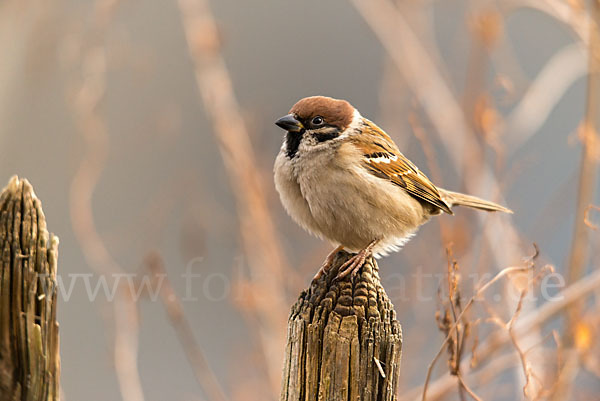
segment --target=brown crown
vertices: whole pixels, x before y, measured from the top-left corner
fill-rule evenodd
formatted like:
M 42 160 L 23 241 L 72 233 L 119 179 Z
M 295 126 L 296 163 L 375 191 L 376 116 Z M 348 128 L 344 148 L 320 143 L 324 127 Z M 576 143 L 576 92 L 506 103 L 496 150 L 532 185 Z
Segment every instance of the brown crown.
M 316 116 L 320 116 L 324 118 L 326 124 L 336 126 L 342 130 L 346 129 L 350 124 L 352 120 L 354 112 L 354 108 L 349 102 L 328 97 L 322 96 L 313 96 L 302 99 L 295 104 L 289 112 L 295 115 L 300 121 L 309 121 Z

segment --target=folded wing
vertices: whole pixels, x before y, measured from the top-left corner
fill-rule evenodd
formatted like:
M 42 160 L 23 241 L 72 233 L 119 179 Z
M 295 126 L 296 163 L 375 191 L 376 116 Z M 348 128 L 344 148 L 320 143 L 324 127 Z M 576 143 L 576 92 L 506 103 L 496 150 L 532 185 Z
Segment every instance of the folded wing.
M 444 200 L 435 185 L 409 160 L 400 152 L 389 136 L 373 123 L 369 121 L 363 129 L 363 138 L 368 137 L 368 141 L 362 140 L 355 141 L 355 145 L 363 154 L 363 166 L 371 173 L 379 178 L 388 180 L 406 190 L 410 195 L 427 202 L 435 206 L 449 214 L 453 214 L 449 206 Z

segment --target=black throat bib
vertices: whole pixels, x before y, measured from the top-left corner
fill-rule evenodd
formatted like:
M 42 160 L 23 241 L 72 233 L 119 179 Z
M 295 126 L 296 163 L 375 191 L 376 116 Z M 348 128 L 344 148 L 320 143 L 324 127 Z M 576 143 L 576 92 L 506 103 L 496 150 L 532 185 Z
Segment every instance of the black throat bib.
M 290 132 L 288 131 L 286 135 L 286 145 L 287 155 L 290 159 L 295 157 L 297 153 L 304 131 L 298 132 Z

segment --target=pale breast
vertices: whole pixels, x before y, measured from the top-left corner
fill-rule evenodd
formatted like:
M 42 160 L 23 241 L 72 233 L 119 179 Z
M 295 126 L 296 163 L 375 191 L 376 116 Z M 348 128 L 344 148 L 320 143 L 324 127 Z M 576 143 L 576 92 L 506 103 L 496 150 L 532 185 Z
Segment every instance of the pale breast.
M 381 240 L 381 245 L 375 249 L 376 253 L 389 251 L 403 243 L 429 216 L 424 211 L 421 203 L 412 197 L 401 188 L 385 180 L 374 176 L 355 161 L 359 160 L 356 148 L 345 142 L 338 149 L 311 155 L 310 159 L 304 160 L 296 171 L 301 195 L 305 200 L 317 230 L 333 242 L 340 244 L 352 251 L 357 251 L 365 247 L 375 239 Z
M 294 171 L 293 164 L 291 160 L 284 152 L 280 152 L 276 160 L 274 168 L 274 178 L 276 189 L 280 196 L 281 201 L 288 214 L 291 216 L 294 221 L 306 230 L 319 237 L 323 236 L 310 210 L 308 203 L 302 194 L 298 179 Z

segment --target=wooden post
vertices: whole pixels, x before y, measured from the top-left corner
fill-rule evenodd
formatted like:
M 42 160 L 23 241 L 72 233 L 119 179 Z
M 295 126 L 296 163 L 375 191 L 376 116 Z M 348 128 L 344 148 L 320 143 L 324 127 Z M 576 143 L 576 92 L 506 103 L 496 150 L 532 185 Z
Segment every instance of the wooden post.
M 397 320 L 392 305 L 380 283 L 377 264 L 373 258 L 369 258 L 353 280 L 348 276 L 340 281 L 333 281 L 340 265 L 351 256 L 343 251 L 338 253 L 330 271 L 318 280 L 312 282 L 310 288 L 302 292 L 289 317 L 281 397 L 280 401 L 388 401 L 395 400 L 399 376 L 402 342 L 401 326 Z
M 0 399 L 8 401 L 59 401 L 59 382 L 60 370 L 58 324 L 56 320 L 56 279 L 58 238 L 48 233 L 41 203 L 36 197 L 29 182 L 13 177 L 0 195 Z

